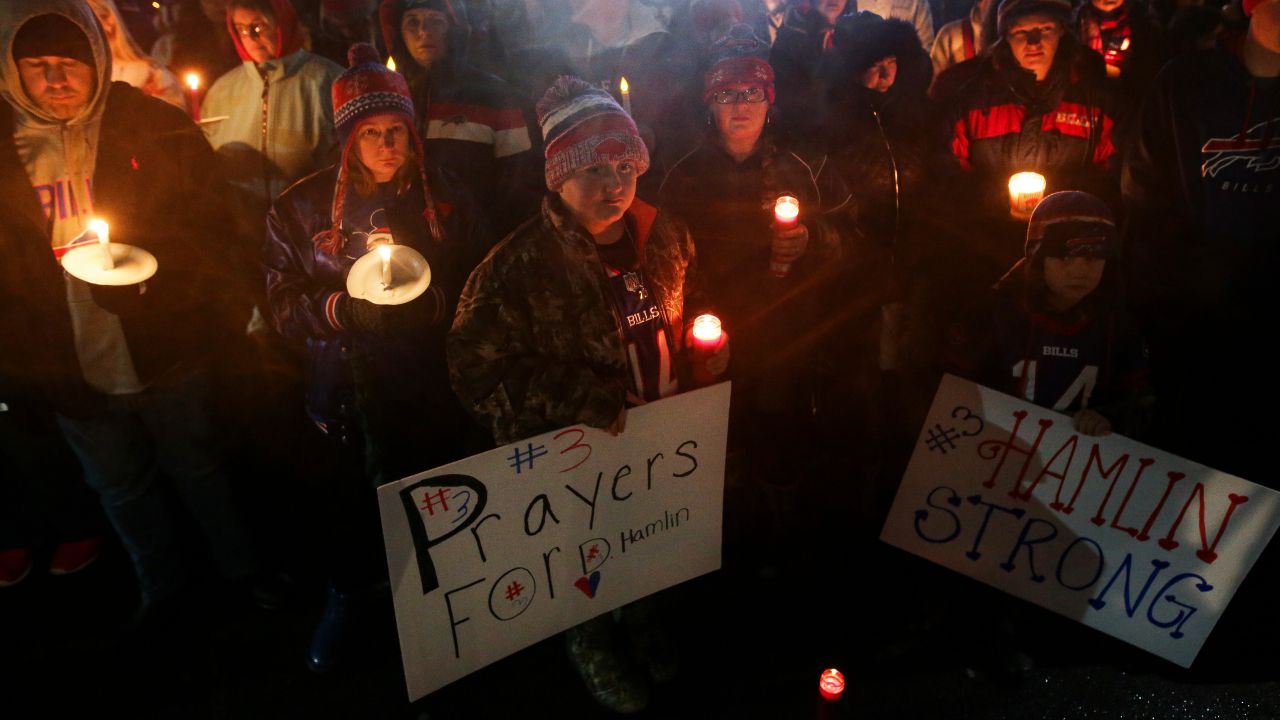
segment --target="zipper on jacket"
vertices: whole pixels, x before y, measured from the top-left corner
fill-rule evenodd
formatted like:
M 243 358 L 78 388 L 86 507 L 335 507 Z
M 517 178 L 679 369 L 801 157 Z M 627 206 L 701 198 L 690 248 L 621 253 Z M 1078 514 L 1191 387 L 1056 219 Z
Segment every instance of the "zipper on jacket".
M 260 151 L 262 158 L 262 167 L 265 201 L 270 205 L 272 198 L 270 187 L 270 162 L 268 154 L 268 140 L 269 96 L 270 81 L 267 73 L 259 70 L 263 83 L 263 88 L 261 98 L 261 136 Z

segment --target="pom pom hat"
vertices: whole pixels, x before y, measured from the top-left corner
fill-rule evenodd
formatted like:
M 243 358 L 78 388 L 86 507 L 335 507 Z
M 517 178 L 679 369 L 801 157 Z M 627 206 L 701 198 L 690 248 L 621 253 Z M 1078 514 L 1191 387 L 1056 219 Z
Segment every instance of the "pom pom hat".
M 608 93 L 572 76 L 561 76 L 537 103 L 536 110 L 545 140 L 545 178 L 548 189 L 557 193 L 563 183 L 577 170 L 604 162 L 629 160 L 636 163 L 638 174 L 644 174 L 650 163 L 648 151 L 640 136 L 633 120 Z
M 769 46 L 757 37 L 749 26 L 740 23 L 729 30 L 728 34 L 714 44 L 712 63 L 704 78 L 703 104 L 707 103 L 716 92 L 734 86 L 757 84 L 764 88 L 771 106 L 775 101 L 774 70 L 768 62 Z
M 341 223 L 346 193 L 348 160 L 358 137 L 358 130 L 364 122 L 377 116 L 395 115 L 404 121 L 417 154 L 425 207 L 423 215 L 433 239 L 438 242 L 443 240 L 443 231 L 439 225 L 425 172 L 425 156 L 422 142 L 415 128 L 414 109 L 406 80 L 399 74 L 391 71 L 381 64 L 377 50 L 366 42 L 351 46 L 348 55 L 350 68 L 334 81 L 331 91 L 335 126 L 343 143 L 343 149 L 334 196 L 331 228 L 314 239 L 326 253 L 336 254 L 342 245 Z
M 1117 232 L 1113 215 L 1105 203 L 1091 194 L 1077 191 L 1061 191 L 1049 195 L 1036 206 L 1029 221 L 1024 255 L 1029 262 L 1044 257 L 1070 258 L 1078 256 L 1107 259 L 1112 255 L 1117 245 Z

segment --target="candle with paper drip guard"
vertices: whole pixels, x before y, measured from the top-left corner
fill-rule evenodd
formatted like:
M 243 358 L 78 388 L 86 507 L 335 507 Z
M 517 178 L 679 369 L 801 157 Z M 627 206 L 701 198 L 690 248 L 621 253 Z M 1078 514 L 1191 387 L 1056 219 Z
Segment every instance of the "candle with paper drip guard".
M 629 116 L 632 115 L 631 99 L 630 94 L 630 86 L 625 76 L 621 76 L 619 84 L 619 88 L 622 104 L 624 110 Z
M 92 219 L 88 225 L 88 231 L 98 242 L 84 242 L 69 250 L 61 259 L 62 266 L 72 276 L 91 284 L 109 286 L 122 286 L 142 283 L 152 277 L 158 269 L 158 261 L 149 251 L 130 245 L 111 242 L 109 226 L 103 219 Z
M 201 108 L 199 92 L 200 80 L 199 75 L 193 72 L 186 75 L 185 80 L 190 92 L 190 116 L 194 122 L 200 123 L 201 119 Z
M 1033 210 L 1043 198 L 1046 187 L 1046 180 L 1043 175 L 1033 172 L 1020 172 L 1011 176 L 1008 184 L 1010 200 L 1010 212 L 1012 217 L 1021 220 L 1029 220 Z
M 407 303 L 419 297 L 430 286 L 431 272 L 428 262 L 419 252 L 408 246 L 394 244 L 389 234 L 377 233 L 370 236 L 368 243 L 369 251 L 355 262 L 348 273 L 346 284 L 348 293 L 351 297 L 365 300 L 378 305 L 397 305 Z
M 800 210 L 798 198 L 788 195 L 781 195 L 776 199 L 774 208 L 775 230 L 788 229 L 796 224 Z M 775 252 L 770 259 L 770 272 L 775 277 L 781 278 L 788 276 L 792 262 L 781 260 Z

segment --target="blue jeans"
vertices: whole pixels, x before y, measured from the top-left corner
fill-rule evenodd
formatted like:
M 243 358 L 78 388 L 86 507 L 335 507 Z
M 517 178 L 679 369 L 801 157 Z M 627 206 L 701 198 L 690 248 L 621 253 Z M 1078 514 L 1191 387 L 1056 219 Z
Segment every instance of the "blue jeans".
M 209 406 L 209 382 L 205 370 L 185 371 L 162 378 L 140 393 L 106 397 L 105 406 L 88 417 L 76 418 L 58 415 L 59 427 L 83 465 L 86 482 L 98 493 L 102 506 L 132 559 L 145 604 L 173 595 L 185 581 L 184 563 L 175 524 L 186 519 L 174 515 L 157 480 L 160 474 L 172 480 L 190 516 L 197 522 L 221 573 L 230 580 L 245 579 L 256 571 L 256 563 L 247 535 L 232 505 L 230 489 L 217 446 Z

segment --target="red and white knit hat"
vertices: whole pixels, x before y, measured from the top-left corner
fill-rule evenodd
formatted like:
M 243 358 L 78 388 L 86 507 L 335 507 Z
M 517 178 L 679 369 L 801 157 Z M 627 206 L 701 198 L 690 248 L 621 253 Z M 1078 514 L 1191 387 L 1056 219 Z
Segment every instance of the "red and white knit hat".
M 703 104 L 707 103 L 716 92 L 734 86 L 757 83 L 765 89 L 770 104 L 775 103 L 775 76 L 773 68 L 768 61 L 769 45 L 757 37 L 750 26 L 738 23 L 713 46 L 713 62 L 704 76 Z
M 650 157 L 633 120 L 608 93 L 572 76 L 561 76 L 547 91 L 535 107 L 545 140 L 545 176 L 547 187 L 554 192 L 559 190 L 565 180 L 577 170 L 603 162 L 631 160 L 637 164 L 638 174 L 643 174 L 649 167 Z
M 426 178 L 424 147 L 415 127 L 413 102 L 405 78 L 381 64 L 377 50 L 369 43 L 356 43 L 348 52 L 349 68 L 333 83 L 331 91 L 335 126 L 343 143 L 343 150 L 334 198 L 331 229 L 314 238 L 322 249 L 331 254 L 338 253 L 342 242 L 340 229 L 346 192 L 348 158 L 355 144 L 359 127 L 373 117 L 390 114 L 403 119 L 416 149 L 425 205 L 424 215 L 433 239 L 440 242 L 444 236 L 436 215 L 435 206 Z

